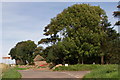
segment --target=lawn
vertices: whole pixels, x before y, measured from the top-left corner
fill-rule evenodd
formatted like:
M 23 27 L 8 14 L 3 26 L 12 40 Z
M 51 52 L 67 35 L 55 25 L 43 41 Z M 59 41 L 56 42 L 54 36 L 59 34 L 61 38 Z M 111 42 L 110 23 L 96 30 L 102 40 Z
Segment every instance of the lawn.
M 90 78 L 92 78 L 91 80 L 95 80 L 97 79 L 92 79 L 95 78 L 99 79 L 98 78 L 102 78 L 102 79 L 103 80 L 103 78 L 107 78 L 107 79 L 104 80 L 108 80 L 108 78 L 115 78 L 120 78 L 118 75 L 118 65 L 111 65 L 113 64 L 109 65 L 93 65 L 95 64 L 91 65 L 89 65 L 83 64 L 85 65 L 79 64 L 75 65 L 69 65 L 68 67 L 62 66 L 55 68 L 54 71 L 92 71 L 86 75 L 85 75 L 83 80 L 90 80 Z M 102 80 L 100 79 L 98 80 Z

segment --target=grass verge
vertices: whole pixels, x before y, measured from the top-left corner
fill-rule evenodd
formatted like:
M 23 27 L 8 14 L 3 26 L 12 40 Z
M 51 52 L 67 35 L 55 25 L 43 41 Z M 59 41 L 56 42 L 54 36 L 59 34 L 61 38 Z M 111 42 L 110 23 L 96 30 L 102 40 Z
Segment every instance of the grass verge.
M 69 65 L 68 67 L 62 66 L 55 68 L 54 71 L 92 71 L 86 75 L 85 75 L 83 80 L 102 80 L 104 79 L 102 78 L 106 78 L 103 80 L 108 80 L 110 79 L 105 79 L 108 78 L 116 78 L 114 79 L 118 78 L 116 79 L 120 78 L 118 75 L 118 65 L 111 65 L 113 64 L 109 65 L 100 65 L 94 64 L 96 65 L 90 64 L 92 65 L 83 64 L 85 65 L 79 64 L 75 65 Z
M 5 72 L 4 72 L 2 76 L 2 80 L 19 80 L 21 78 L 21 74 L 15 69 L 17 68 L 11 68 L 9 69 Z
M 19 70 L 26 70 L 31 68 L 21 68 L 17 67 L 14 69 Z
M 91 73 L 86 74 L 88 75 L 85 75 L 83 80 L 88 80 L 85 78 L 108 78 L 106 80 L 109 78 L 113 79 L 114 80 L 120 78 L 120 76 L 118 76 L 118 65 L 101 65 L 100 67 L 92 70 Z
M 83 64 L 85 65 L 81 64 L 77 64 L 75 65 L 63 66 L 57 67 L 53 70 L 56 71 L 89 71 L 97 68 L 101 66 L 102 65 L 93 65 Z

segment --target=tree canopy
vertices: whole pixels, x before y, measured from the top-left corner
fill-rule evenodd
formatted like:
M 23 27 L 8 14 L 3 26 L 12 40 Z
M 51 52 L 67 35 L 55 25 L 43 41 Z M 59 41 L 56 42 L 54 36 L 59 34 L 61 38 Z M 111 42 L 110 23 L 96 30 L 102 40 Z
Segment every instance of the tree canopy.
M 105 11 L 98 6 L 92 6 L 88 4 L 76 4 L 74 5 L 69 7 L 65 9 L 59 14 L 56 17 L 52 18 L 50 24 L 47 25 L 44 30 L 44 35 L 49 37 L 48 38 L 44 38 L 39 41 L 38 44 L 46 43 L 47 44 L 51 43 L 51 46 L 47 47 L 43 52 L 44 52 L 43 56 L 45 57 L 48 62 L 52 62 L 56 64 L 63 63 L 61 64 L 67 63 L 71 64 L 82 63 L 91 63 L 93 62 L 105 64 L 107 60 L 105 62 L 106 56 L 110 52 L 107 48 L 109 44 L 108 42 L 111 41 L 119 36 L 114 29 L 109 26 L 111 25 L 108 21 Z M 92 60 L 89 60 L 90 59 Z
M 32 64 L 33 62 L 34 57 L 39 54 L 40 55 L 49 63 L 52 62 L 54 65 L 59 64 L 66 64 L 64 63 L 73 64 L 91 64 L 94 62 L 98 64 L 113 63 L 119 63 L 120 60 L 118 56 L 119 55 L 120 47 L 118 44 L 120 43 L 120 38 L 119 40 L 120 35 L 113 29 L 115 27 L 110 27 L 111 25 L 109 21 L 108 23 L 108 18 L 104 10 L 99 7 L 101 6 L 92 6 L 88 4 L 75 4 L 65 9 L 55 17 L 51 19 L 51 22 L 46 26 L 45 27 L 43 36 L 44 35 L 48 37 L 46 38 L 44 38 L 39 41 L 38 44 L 49 44 L 51 45 L 47 46 L 44 50 L 42 46 L 36 47 L 38 46 L 34 43 L 35 42 L 30 40 L 26 41 L 18 42 L 15 47 L 11 49 L 9 55 L 11 55 L 12 59 L 15 59 L 17 64 Z M 114 14 L 115 18 L 117 15 L 118 14 Z
M 29 40 L 27 41 L 18 42 L 15 47 L 11 49 L 9 55 L 11 55 L 12 59 L 15 59 L 17 62 L 15 63 L 20 64 L 28 64 L 26 63 L 31 64 L 33 63 L 34 55 L 33 54 L 35 50 L 35 49 L 37 46 L 34 42 L 34 41 Z M 20 62 L 18 62 L 18 61 L 19 61 Z

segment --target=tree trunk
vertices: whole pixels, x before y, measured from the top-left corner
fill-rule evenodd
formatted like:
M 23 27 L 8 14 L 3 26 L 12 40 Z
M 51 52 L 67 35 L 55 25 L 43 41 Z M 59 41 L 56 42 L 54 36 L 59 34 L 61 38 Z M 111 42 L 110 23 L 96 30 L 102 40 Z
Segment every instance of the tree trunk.
M 62 60 L 62 64 L 65 65 L 65 62 L 63 58 Z
M 101 64 L 104 64 L 104 56 L 101 56 Z
M 82 56 L 82 64 L 84 64 L 84 58 Z
M 18 65 L 18 62 L 16 58 L 15 61 L 16 65 Z
M 15 59 L 16 65 L 19 65 L 21 62 L 19 59 Z
M 78 64 L 81 64 L 81 61 L 79 56 L 78 60 Z

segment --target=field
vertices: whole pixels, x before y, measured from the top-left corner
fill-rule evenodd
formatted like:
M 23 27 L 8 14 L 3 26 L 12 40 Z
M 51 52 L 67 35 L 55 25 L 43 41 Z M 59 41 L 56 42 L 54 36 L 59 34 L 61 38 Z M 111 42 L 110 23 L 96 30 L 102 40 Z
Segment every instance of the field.
M 118 75 L 118 65 L 82 65 L 79 64 L 75 65 L 69 65 L 68 67 L 62 66 L 55 68 L 54 71 L 91 71 L 91 72 L 84 76 L 84 80 L 86 80 L 86 78 L 120 78 Z

